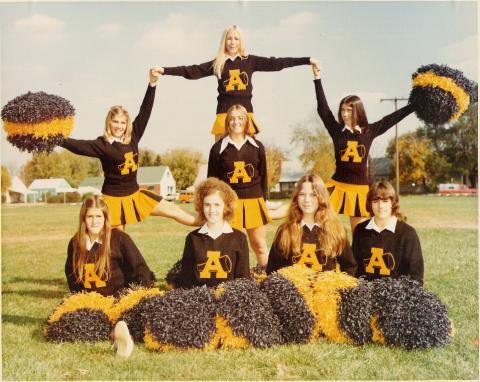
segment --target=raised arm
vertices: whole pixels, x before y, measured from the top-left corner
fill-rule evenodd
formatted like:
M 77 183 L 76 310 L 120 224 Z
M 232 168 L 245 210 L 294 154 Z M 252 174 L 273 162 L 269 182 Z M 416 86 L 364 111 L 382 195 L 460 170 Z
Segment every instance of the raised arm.
M 133 129 L 132 132 L 132 136 L 134 136 L 137 142 L 140 140 L 143 135 L 151 114 L 154 102 L 155 96 L 156 87 L 159 75 L 161 75 L 160 68 L 154 67 L 149 70 L 149 84 L 141 105 L 140 110 L 138 114 L 132 124 Z
M 328 132 L 332 136 L 338 128 L 338 124 L 333 115 L 326 99 L 322 84 L 320 77 L 320 70 L 319 65 L 314 65 L 312 66 L 314 77 L 314 83 L 316 95 L 317 103 L 317 111 Z
M 262 71 L 266 72 L 271 71 L 279 71 L 285 68 L 303 65 L 307 65 L 312 64 L 310 57 L 293 58 L 287 57 L 282 58 L 272 57 L 265 57 L 250 55 L 249 57 L 252 62 L 253 71 Z
M 180 76 L 190 80 L 194 80 L 213 75 L 213 60 L 197 65 L 184 66 L 170 67 L 164 67 L 159 68 L 161 74 L 167 75 Z
M 398 123 L 414 111 L 414 108 L 412 104 L 409 104 L 396 111 L 384 117 L 380 120 L 370 125 L 374 136 L 380 135 L 384 133 L 396 124 Z

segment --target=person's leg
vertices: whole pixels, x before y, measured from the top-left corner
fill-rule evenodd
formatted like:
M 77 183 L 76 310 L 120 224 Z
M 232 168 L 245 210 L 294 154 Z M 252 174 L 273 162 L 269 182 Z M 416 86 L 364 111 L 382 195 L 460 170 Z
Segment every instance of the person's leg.
M 115 348 L 117 356 L 124 358 L 128 358 L 134 350 L 134 343 L 132 338 L 129 332 L 128 327 L 125 321 L 118 321 L 113 331 L 114 348 Z
M 287 203 L 283 204 L 279 207 L 275 209 L 269 209 L 268 212 L 269 217 L 273 220 L 277 220 L 282 219 L 287 217 L 288 212 L 290 205 L 290 203 Z
M 353 238 L 354 231 L 356 226 L 361 223 L 369 219 L 366 217 L 352 217 L 351 215 L 350 220 L 351 230 L 352 236 Z
M 262 266 L 266 266 L 268 262 L 268 248 L 266 242 L 266 238 L 267 232 L 266 225 L 251 229 L 247 229 L 247 233 L 249 240 L 250 244 L 256 255 L 257 263 Z
M 194 226 L 196 217 L 190 214 L 174 203 L 162 199 L 152 211 L 151 215 L 171 218 L 182 224 L 190 226 Z

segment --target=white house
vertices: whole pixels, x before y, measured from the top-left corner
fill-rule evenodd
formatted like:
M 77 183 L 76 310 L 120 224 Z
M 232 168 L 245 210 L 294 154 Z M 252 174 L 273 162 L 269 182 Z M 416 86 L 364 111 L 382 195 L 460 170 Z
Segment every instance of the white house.
M 32 182 L 28 188 L 31 191 L 35 191 L 39 194 L 40 200 L 45 200 L 47 194 L 54 196 L 60 193 L 64 194 L 68 192 L 75 192 L 78 190 L 71 187 L 67 181 L 63 178 L 50 178 L 48 179 L 36 179 Z
M 36 191 L 32 191 L 28 189 L 18 176 L 14 176 L 11 180 L 11 184 L 7 191 L 5 203 L 13 203 L 20 202 L 27 203 L 30 196 L 30 200 L 35 201 L 35 196 L 36 198 L 37 193 Z

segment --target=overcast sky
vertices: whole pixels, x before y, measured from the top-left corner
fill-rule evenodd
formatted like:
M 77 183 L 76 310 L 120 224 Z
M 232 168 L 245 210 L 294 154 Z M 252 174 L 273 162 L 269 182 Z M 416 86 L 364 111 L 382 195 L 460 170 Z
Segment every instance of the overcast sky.
M 74 105 L 76 112 L 73 138 L 92 139 L 102 134 L 105 115 L 110 105 L 123 104 L 135 117 L 148 82 L 148 70 L 152 65 L 169 66 L 201 63 L 213 58 L 217 52 L 222 32 L 227 25 L 238 24 L 244 32 L 247 52 L 260 56 L 295 57 L 310 56 L 318 59 L 322 66 L 322 78 L 329 103 L 335 114 L 340 99 L 347 94 L 357 94 L 363 99 L 369 120 L 373 122 L 393 110 L 393 102 L 380 102 L 380 98 L 408 97 L 411 87 L 411 74 L 420 66 L 433 63 L 446 64 L 462 71 L 471 79 L 477 81 L 477 2 L 257 2 L 235 1 L 231 2 L 125 2 L 82 3 L 53 2 L 0 3 L 1 44 L 1 107 L 13 98 L 29 91 L 42 91 L 64 97 Z M 165 76 L 159 80 L 153 113 L 140 146 L 159 152 L 178 147 L 188 147 L 200 150 L 206 158 L 213 141 L 210 131 L 215 115 L 217 82 L 214 76 L 191 82 L 180 77 Z M 257 137 L 265 144 L 274 143 L 290 152 L 292 160 L 297 156 L 289 144 L 292 126 L 313 117 L 319 121 L 310 66 L 302 66 L 271 73 L 255 73 L 253 80 L 253 103 L 256 119 L 264 129 Z M 8 144 L 2 128 L 2 163 L 11 169 L 17 168 L 31 157 Z M 374 142 L 370 153 L 375 157 L 384 156 L 387 142 L 395 135 L 394 128 Z M 400 124 L 400 132 L 417 129 L 421 122 L 412 114 Z

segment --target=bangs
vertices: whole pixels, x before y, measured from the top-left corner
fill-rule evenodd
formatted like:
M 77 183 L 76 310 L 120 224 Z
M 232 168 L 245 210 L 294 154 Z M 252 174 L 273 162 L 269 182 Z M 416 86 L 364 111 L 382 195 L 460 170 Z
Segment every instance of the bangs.
M 393 188 L 391 188 L 379 186 L 376 191 L 372 196 L 372 200 L 379 199 L 383 199 L 381 200 L 388 199 L 395 200 L 395 192 Z

